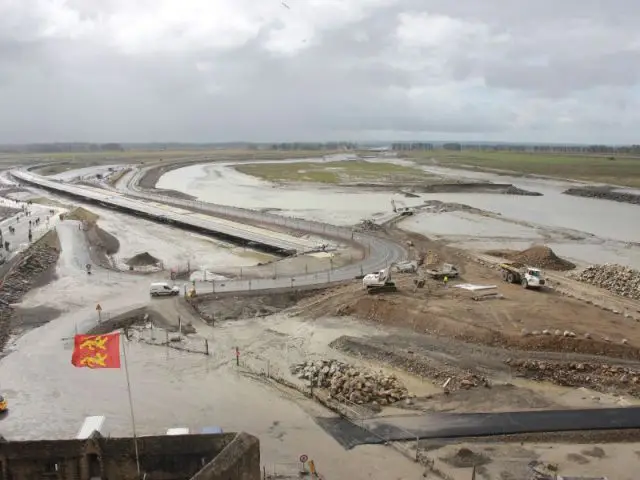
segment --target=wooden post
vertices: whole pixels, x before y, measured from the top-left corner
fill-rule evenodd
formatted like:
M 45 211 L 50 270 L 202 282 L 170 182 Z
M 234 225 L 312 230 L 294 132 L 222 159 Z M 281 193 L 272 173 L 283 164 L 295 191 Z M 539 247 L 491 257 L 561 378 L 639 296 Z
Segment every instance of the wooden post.
M 209 348 L 208 339 L 205 339 L 205 353 L 208 357 L 209 353 Z

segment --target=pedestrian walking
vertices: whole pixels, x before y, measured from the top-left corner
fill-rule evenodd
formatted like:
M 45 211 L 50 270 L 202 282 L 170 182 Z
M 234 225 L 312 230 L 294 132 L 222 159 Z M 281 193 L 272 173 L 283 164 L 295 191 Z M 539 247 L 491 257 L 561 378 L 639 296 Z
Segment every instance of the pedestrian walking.
M 443 279 L 443 283 L 445 288 L 447 288 L 448 284 L 448 277 L 446 274 Z

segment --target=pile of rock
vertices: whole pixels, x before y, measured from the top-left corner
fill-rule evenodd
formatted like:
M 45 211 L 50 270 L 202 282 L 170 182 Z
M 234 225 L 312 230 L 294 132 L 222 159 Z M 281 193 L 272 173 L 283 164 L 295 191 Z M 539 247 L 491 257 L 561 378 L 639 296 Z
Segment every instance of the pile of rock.
M 355 228 L 360 231 L 379 231 L 384 230 L 382 226 L 369 219 L 364 219 L 366 220 L 362 220 L 359 224 L 357 224 Z
M 592 265 L 579 272 L 568 275 L 573 279 L 605 289 L 615 294 L 622 296 L 640 300 L 640 271 L 625 266 L 614 264 L 606 264 L 602 265 Z
M 527 359 L 509 359 L 504 362 L 522 376 L 540 381 L 551 381 L 559 385 L 574 387 L 586 387 L 601 391 L 610 390 L 628 393 L 640 397 L 640 371 L 627 367 L 596 363 L 586 363 L 578 362 L 560 363 Z
M 408 391 L 394 375 L 377 374 L 334 360 L 310 361 L 294 365 L 291 370 L 298 378 L 308 380 L 313 387 L 328 389 L 331 397 L 339 401 L 347 401 L 358 404 L 368 404 L 389 405 L 408 397 Z

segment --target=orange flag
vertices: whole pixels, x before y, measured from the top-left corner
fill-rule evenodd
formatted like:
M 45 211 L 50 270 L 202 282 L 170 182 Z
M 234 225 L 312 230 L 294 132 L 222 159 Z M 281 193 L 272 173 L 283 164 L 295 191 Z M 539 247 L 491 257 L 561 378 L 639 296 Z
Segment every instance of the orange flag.
M 71 363 L 75 366 L 80 368 L 84 367 L 89 368 L 120 368 L 120 332 L 101 335 L 75 335 L 74 340 L 74 349 Z

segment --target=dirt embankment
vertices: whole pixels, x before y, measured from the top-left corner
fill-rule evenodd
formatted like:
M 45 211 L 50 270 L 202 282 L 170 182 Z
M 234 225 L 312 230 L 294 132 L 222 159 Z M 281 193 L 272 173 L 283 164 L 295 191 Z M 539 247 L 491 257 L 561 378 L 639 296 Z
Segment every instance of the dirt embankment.
M 61 251 L 59 240 L 56 231 L 52 230 L 46 234 L 21 254 L 10 270 L 4 277 L 0 286 L 0 349 L 3 349 L 13 329 L 18 328 L 23 328 L 27 325 L 21 325 L 20 318 L 13 305 L 21 301 L 24 295 L 32 288 L 43 281 L 47 281 L 53 276 L 53 272 Z
M 605 187 L 576 187 L 567 189 L 562 193 L 569 195 L 590 198 L 604 199 L 624 203 L 640 205 L 640 195 L 626 192 L 616 191 L 614 187 L 603 186 Z
M 565 271 L 575 269 L 576 265 L 569 261 L 558 257 L 553 250 L 548 247 L 540 245 L 536 245 L 523 251 L 501 250 L 494 250 L 486 252 L 489 255 L 505 258 L 513 262 L 519 263 L 538 268 L 559 271 Z
M 315 295 L 318 290 L 286 290 L 281 292 L 264 293 L 224 294 L 207 294 L 190 299 L 190 304 L 202 318 L 210 323 L 217 321 L 247 319 L 268 316 L 297 304 L 301 299 Z
M 536 192 L 521 189 L 511 184 L 498 184 L 487 182 L 464 182 L 411 184 L 390 182 L 383 184 L 358 182 L 358 183 L 341 184 L 340 187 L 376 190 L 394 190 L 399 187 L 401 188 L 400 192 L 410 196 L 420 193 L 488 193 L 514 195 L 529 196 L 542 196 L 543 194 Z
M 84 230 L 88 242 L 91 248 L 90 251 L 93 261 L 106 268 L 111 268 L 112 266 L 108 257 L 117 253 L 120 247 L 119 240 L 113 235 L 98 226 L 99 215 L 91 211 L 81 207 L 77 207 L 64 216 L 64 219 L 80 221 Z
M 142 189 L 153 190 L 157 193 L 181 199 L 192 200 L 196 200 L 196 197 L 175 190 L 165 189 L 160 189 L 156 188 L 156 184 L 163 175 L 168 172 L 175 169 L 180 168 L 199 163 L 203 163 L 202 159 L 197 161 L 176 163 L 174 163 L 167 165 L 161 165 L 147 169 L 141 178 L 138 184 Z

